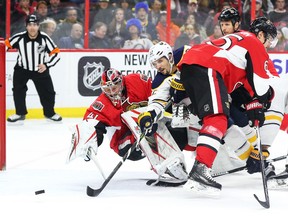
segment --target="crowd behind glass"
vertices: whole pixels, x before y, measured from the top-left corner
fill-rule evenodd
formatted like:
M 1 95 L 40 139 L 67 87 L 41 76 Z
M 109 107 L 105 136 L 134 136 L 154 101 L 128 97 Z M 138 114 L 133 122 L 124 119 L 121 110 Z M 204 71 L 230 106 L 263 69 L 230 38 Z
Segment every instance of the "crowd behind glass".
M 61 49 L 80 49 L 84 48 L 84 23 L 89 22 L 88 48 L 93 49 L 148 49 L 158 41 L 162 40 L 167 41 L 167 14 L 166 1 L 162 0 L 136 1 L 138 0 L 90 0 L 89 20 L 85 20 L 85 0 L 11 0 L 11 16 L 10 35 L 17 33 L 25 30 L 25 19 L 28 14 L 36 14 L 40 21 L 40 29 L 48 34 Z M 173 48 L 177 48 L 183 45 L 193 45 L 222 36 L 221 30 L 218 23 L 218 17 L 219 13 L 223 8 L 234 7 L 241 13 L 241 29 L 248 30 L 251 19 L 251 4 L 250 0 L 242 0 L 240 5 L 237 0 L 171 0 L 171 21 L 169 27 L 169 42 Z M 272 51 L 288 51 L 288 14 L 287 10 L 288 4 L 286 0 L 256 0 L 256 4 L 255 13 L 256 17 L 261 16 L 265 16 L 271 20 L 277 28 L 278 32 L 278 45 Z M 6 24 L 6 0 L 0 0 L 0 37 L 6 38 L 5 28 Z

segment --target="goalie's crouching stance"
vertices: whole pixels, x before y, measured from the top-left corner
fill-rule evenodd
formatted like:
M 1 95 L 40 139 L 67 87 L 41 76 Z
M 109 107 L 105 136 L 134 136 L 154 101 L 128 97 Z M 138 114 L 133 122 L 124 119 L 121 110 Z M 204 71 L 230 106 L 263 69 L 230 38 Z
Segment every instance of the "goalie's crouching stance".
M 123 122 L 121 118 L 121 114 L 129 110 L 139 107 L 147 105 L 148 98 L 151 94 L 151 79 L 144 75 L 140 74 L 132 74 L 124 76 L 117 70 L 111 68 L 104 71 L 101 76 L 101 83 L 100 83 L 102 92 L 86 111 L 82 121 L 73 128 L 72 135 L 71 146 L 67 161 L 69 162 L 77 157 L 81 157 L 89 161 L 92 154 L 97 154 L 97 150 L 104 140 L 104 134 L 110 141 L 110 148 L 114 150 L 119 156 L 123 157 L 125 154 L 135 142 L 135 138 L 127 126 Z M 134 152 L 131 153 L 127 159 L 134 160 L 139 160 L 145 157 L 140 149 L 136 148 Z M 142 88 L 142 92 L 138 90 Z
M 128 150 L 140 139 L 140 129 L 136 122 L 140 112 L 136 108 L 145 111 L 148 99 L 151 94 L 151 79 L 141 74 L 131 74 L 124 76 L 118 71 L 114 69 L 109 69 L 103 72 L 101 79 L 101 86 L 102 92 L 87 110 L 82 121 L 73 128 L 71 144 L 67 161 L 69 162 L 77 157 L 81 157 L 88 161 L 96 156 L 98 148 L 102 143 L 104 139 L 104 134 L 110 141 L 110 146 L 119 156 L 123 157 Z M 187 173 L 183 170 L 184 158 L 179 148 L 175 142 L 171 141 L 167 142 L 167 135 L 170 139 L 169 133 L 164 132 L 162 137 L 162 132 L 165 131 L 165 125 L 163 125 L 162 130 L 159 126 L 159 140 L 155 143 L 149 143 L 143 138 L 137 148 L 131 153 L 127 159 L 135 161 L 147 157 L 154 172 L 161 176 L 167 173 L 174 178 L 187 180 Z M 180 165 L 180 171 L 176 170 Z

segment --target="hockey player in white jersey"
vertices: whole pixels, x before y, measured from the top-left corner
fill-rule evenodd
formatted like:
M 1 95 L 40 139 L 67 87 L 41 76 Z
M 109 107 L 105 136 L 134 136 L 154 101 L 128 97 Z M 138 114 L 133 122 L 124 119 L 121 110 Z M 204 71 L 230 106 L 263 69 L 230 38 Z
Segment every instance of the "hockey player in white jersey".
M 173 104 L 172 108 L 173 112 L 171 126 L 184 128 L 189 131 L 185 134 L 189 135 L 187 139 L 188 143 L 188 149 L 195 149 L 198 132 L 201 126 L 197 117 L 191 113 L 187 107 L 190 106 L 191 102 L 187 96 L 184 87 L 180 81 L 179 74 L 180 73 L 177 69 L 176 65 L 182 57 L 182 55 L 191 47 L 185 46 L 173 52 L 171 46 L 164 42 L 160 42 L 150 48 L 149 55 L 150 62 L 154 68 L 156 68 L 159 72 L 153 80 L 154 87 L 152 95 L 149 99 L 149 103 L 147 111 L 140 114 L 138 118 L 138 123 L 142 130 L 149 128 L 151 132 L 150 136 L 153 136 L 153 128 L 156 128 L 158 120 L 164 118 L 164 112 L 163 108 L 171 99 Z M 215 162 L 214 171 L 219 172 L 230 169 L 226 164 L 233 163 L 232 156 L 237 161 L 239 167 L 239 162 L 245 162 L 249 155 L 251 150 L 251 145 L 246 140 L 244 133 L 242 133 L 238 127 L 234 125 L 230 125 L 229 129 L 224 139 L 226 143 L 219 152 L 219 157 Z M 225 161 L 225 163 L 221 163 L 221 161 Z

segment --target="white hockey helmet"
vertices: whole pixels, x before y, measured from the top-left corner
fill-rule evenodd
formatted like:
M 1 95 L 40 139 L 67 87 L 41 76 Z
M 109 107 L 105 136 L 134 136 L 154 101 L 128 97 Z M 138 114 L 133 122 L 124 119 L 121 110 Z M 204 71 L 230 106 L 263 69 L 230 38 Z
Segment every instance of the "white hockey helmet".
M 117 70 L 112 68 L 108 68 L 110 69 L 105 70 L 102 75 L 101 78 L 101 89 L 105 94 L 105 95 L 109 97 L 109 98 L 115 106 L 119 103 L 121 104 L 122 94 L 122 92 L 124 88 L 123 82 L 123 78 L 122 73 Z
M 154 67 L 153 63 L 163 57 L 166 57 L 169 62 L 171 66 L 170 73 L 171 73 L 173 65 L 174 65 L 173 52 L 171 46 L 167 43 L 163 41 L 161 41 L 151 47 L 149 50 L 149 61 L 152 68 L 154 68 Z

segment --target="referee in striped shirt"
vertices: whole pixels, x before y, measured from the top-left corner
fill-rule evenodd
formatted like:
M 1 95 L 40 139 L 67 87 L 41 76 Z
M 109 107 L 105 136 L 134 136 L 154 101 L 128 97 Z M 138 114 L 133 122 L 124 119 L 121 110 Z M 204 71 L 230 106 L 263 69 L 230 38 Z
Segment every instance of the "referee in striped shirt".
M 32 80 L 38 93 L 45 117 L 50 120 L 55 121 L 61 121 L 62 117 L 54 112 L 55 99 L 55 93 L 52 80 L 49 72 L 49 68 L 57 64 L 60 59 L 59 54 L 60 50 L 59 49 L 48 35 L 39 31 L 39 21 L 35 15 L 28 15 L 26 21 L 26 31 L 15 34 L 10 38 L 5 40 L 5 43 L 8 49 L 18 49 L 18 55 L 16 64 L 14 68 L 13 81 L 13 97 L 16 110 L 16 114 L 8 117 L 7 121 L 12 122 L 23 121 L 27 113 L 26 100 L 27 84 L 28 80 Z

